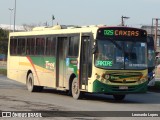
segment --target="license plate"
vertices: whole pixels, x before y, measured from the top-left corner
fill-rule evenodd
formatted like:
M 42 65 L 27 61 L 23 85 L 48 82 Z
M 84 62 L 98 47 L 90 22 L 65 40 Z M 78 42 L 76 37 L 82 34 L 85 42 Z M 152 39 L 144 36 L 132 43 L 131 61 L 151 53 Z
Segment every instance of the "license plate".
M 119 86 L 119 89 L 124 90 L 128 89 L 128 86 Z

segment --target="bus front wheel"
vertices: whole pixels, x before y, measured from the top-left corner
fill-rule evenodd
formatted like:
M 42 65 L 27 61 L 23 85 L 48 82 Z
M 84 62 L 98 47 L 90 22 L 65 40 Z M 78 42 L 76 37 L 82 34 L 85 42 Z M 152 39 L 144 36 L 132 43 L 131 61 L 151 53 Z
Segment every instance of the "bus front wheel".
M 82 93 L 79 88 L 78 83 L 78 82 L 77 78 L 74 78 L 72 82 L 71 93 L 72 91 L 72 96 L 74 99 L 78 99 L 82 98 Z
M 28 73 L 30 74 L 28 75 L 26 83 L 28 91 L 33 92 L 39 92 L 43 90 L 43 86 L 35 86 L 34 83 L 34 78 L 32 73 Z
M 117 100 L 123 100 L 125 97 L 125 95 L 113 95 L 114 99 Z

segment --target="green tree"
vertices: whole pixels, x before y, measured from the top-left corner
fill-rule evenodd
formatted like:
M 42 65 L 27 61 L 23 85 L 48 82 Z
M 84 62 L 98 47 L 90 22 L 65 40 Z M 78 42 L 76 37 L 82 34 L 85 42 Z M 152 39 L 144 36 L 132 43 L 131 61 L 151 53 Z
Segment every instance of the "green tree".
M 1 27 L 0 29 L 0 54 L 4 54 L 7 55 L 8 48 L 8 44 L 9 32 L 8 30 L 3 30 Z

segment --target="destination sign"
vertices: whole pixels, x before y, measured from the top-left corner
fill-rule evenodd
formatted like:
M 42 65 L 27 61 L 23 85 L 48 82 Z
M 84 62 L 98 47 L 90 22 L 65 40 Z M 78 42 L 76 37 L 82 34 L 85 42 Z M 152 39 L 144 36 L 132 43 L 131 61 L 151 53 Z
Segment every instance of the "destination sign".
M 104 28 L 101 28 L 98 30 L 97 37 L 146 37 L 147 35 L 146 31 L 141 29 L 132 28 L 122 27 L 108 27 Z
M 125 30 L 104 30 L 104 35 L 107 36 L 139 36 L 140 32 L 139 34 L 139 31 Z

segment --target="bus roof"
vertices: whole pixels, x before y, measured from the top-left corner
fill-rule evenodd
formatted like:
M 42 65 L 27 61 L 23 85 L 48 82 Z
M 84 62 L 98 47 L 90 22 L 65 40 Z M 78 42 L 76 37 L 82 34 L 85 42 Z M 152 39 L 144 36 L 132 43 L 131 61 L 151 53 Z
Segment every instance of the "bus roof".
M 98 25 L 93 25 L 85 26 L 69 25 L 56 25 L 52 27 L 37 27 L 33 28 L 33 30 L 32 31 L 20 32 L 14 32 L 10 33 L 10 38 L 11 36 L 15 37 L 13 36 L 17 37 L 16 36 L 20 37 L 27 36 L 44 35 L 62 34 L 67 34 L 82 33 L 97 33 L 97 30 L 100 28 L 127 28 L 131 29 L 132 27 L 120 26 L 114 26 Z M 132 28 L 135 29 L 140 30 L 139 28 Z M 95 38 L 96 38 L 96 34 L 93 34 Z
M 77 33 L 83 33 L 96 32 L 99 27 L 99 26 L 94 25 L 90 26 L 73 26 L 69 25 L 71 26 L 59 25 L 55 25 L 57 26 L 49 27 L 37 27 L 33 28 L 33 30 L 32 31 L 20 32 L 14 32 L 10 33 L 10 36 L 24 36 L 39 35 L 45 35 L 58 34 L 62 34 Z

